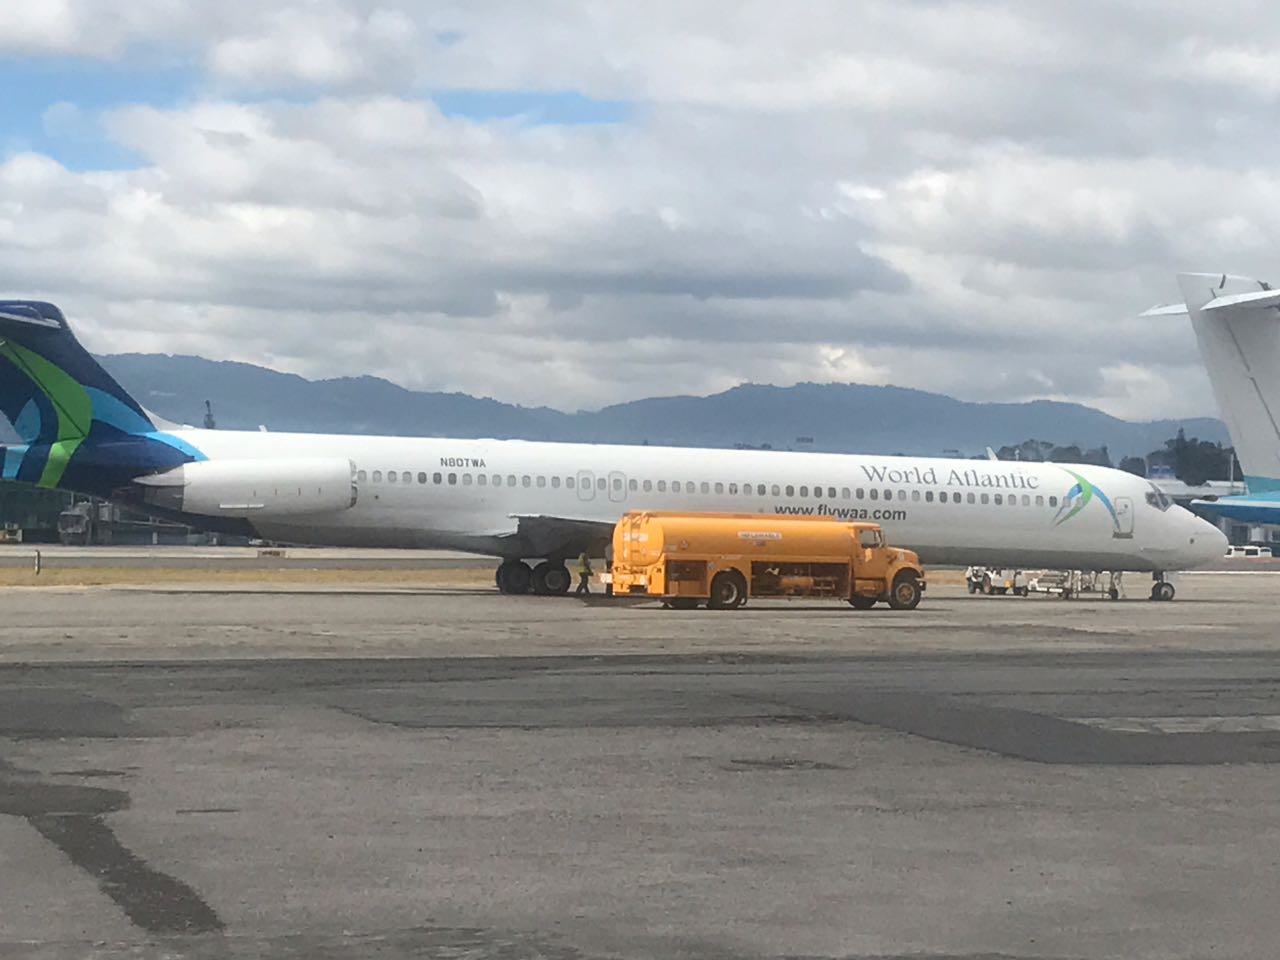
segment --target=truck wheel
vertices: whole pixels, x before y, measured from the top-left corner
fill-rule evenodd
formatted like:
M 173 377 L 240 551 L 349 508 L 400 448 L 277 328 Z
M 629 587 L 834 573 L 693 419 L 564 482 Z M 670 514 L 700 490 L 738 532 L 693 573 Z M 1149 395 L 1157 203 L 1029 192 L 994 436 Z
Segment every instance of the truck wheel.
M 992 588 L 992 581 L 990 576 L 984 576 L 981 585 L 981 592 L 985 595 L 991 595 L 993 591 Z
M 907 572 L 902 572 L 895 579 L 889 595 L 889 604 L 891 608 L 898 610 L 908 610 L 915 609 L 921 600 L 922 594 L 919 581 L 914 574 Z
M 708 604 L 708 609 L 735 609 L 743 604 L 746 598 L 746 587 L 740 575 L 735 571 L 722 571 L 713 577 Z
M 849 602 L 855 609 L 862 610 L 871 609 L 877 603 L 877 598 L 863 595 L 855 595 L 849 598 Z
M 977 581 L 971 578 L 967 578 L 967 585 L 968 593 L 972 595 L 977 593 L 979 589 L 979 585 Z

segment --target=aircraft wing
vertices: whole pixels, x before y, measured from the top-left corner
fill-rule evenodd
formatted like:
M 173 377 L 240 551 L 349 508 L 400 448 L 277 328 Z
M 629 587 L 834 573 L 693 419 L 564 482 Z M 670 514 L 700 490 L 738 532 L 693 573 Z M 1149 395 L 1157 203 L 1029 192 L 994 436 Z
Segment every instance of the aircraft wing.
M 1265 493 L 1256 495 L 1249 494 L 1208 499 L 1198 499 L 1191 501 L 1192 506 L 1201 508 L 1205 511 L 1244 523 L 1280 524 L 1280 494 Z
M 506 536 L 523 540 L 524 555 L 534 557 L 573 557 L 585 551 L 592 556 L 602 556 L 605 547 L 611 540 L 614 526 L 612 522 L 540 515 L 512 515 L 517 522 L 517 530 Z

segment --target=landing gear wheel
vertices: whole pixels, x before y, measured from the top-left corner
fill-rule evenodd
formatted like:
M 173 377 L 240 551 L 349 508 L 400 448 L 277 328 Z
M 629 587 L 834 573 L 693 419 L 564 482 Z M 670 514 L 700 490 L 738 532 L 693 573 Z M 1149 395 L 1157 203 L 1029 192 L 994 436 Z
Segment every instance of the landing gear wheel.
M 985 575 L 982 580 L 981 585 L 981 592 L 985 595 L 991 595 L 993 592 L 992 581 L 989 575 Z
M 503 562 L 499 567 L 496 574 L 496 582 L 501 594 L 524 594 L 529 592 L 532 579 L 532 572 L 529 566 L 521 560 L 509 560 Z
M 855 595 L 849 598 L 849 602 L 855 609 L 862 610 L 871 609 L 877 603 L 877 598 L 863 595 Z
M 533 569 L 531 581 L 534 594 L 540 595 L 566 595 L 571 585 L 571 577 L 568 570 L 563 564 L 552 561 L 543 561 Z
M 1113 586 L 1108 589 L 1108 595 L 1109 599 L 1114 601 L 1119 599 L 1119 589 Z
M 715 575 L 711 583 L 710 594 L 707 605 L 709 609 L 735 609 L 743 604 L 746 599 L 746 586 L 741 576 L 733 571 L 724 571 Z
M 1176 592 L 1173 584 L 1167 581 L 1158 581 L 1152 585 L 1151 600 L 1165 602 L 1173 600 Z
M 917 577 L 909 573 L 901 573 L 895 579 L 889 594 L 889 606 L 896 610 L 908 610 L 915 609 L 921 600 L 922 594 L 921 586 Z

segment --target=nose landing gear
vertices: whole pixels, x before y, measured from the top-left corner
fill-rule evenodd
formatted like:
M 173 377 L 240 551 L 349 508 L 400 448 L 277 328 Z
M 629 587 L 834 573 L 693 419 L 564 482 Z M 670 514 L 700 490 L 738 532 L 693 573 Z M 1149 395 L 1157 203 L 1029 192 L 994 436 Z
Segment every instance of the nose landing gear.
M 1173 584 L 1164 579 L 1164 573 L 1159 571 L 1153 574 L 1153 583 L 1150 596 L 1151 601 L 1163 601 L 1165 602 L 1173 600 L 1176 592 Z

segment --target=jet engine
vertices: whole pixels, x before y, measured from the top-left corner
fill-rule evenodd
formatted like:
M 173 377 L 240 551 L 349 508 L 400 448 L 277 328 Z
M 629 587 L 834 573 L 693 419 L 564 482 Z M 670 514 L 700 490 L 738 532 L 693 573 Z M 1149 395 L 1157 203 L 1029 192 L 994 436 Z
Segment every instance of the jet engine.
M 138 478 L 135 482 L 142 486 L 143 502 L 158 508 L 205 516 L 252 518 L 332 513 L 352 508 L 357 501 L 356 468 L 352 461 L 345 458 L 304 458 L 300 459 L 221 459 L 191 462 L 163 473 Z

